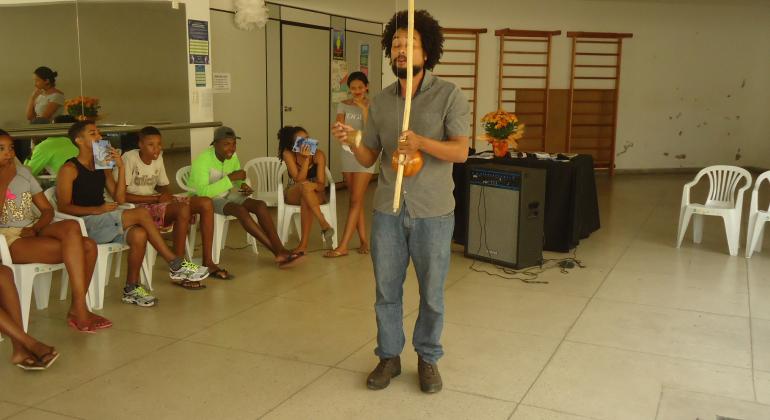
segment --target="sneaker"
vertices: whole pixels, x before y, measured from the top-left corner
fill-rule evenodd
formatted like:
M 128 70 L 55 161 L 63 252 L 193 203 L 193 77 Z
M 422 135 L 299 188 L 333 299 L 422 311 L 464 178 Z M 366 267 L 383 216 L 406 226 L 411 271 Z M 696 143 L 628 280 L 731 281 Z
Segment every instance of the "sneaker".
M 155 297 L 150 294 L 143 286 L 139 285 L 129 291 L 124 291 L 122 299 L 122 302 L 130 304 L 134 304 L 143 307 L 149 307 L 154 306 L 157 302 Z
M 178 270 L 169 269 L 170 279 L 178 281 L 184 280 L 193 281 L 201 281 L 209 276 L 209 272 L 207 267 L 198 265 L 184 259 L 181 266 Z
M 386 388 L 389 384 L 391 379 L 397 377 L 401 372 L 400 355 L 393 358 L 381 359 L 376 367 L 369 375 L 367 379 L 367 388 L 374 390 L 378 390 Z

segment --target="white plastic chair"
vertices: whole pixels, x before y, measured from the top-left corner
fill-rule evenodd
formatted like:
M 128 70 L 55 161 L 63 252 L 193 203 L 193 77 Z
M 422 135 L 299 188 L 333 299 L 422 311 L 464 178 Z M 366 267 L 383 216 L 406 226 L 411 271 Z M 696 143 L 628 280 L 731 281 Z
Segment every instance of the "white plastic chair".
M 685 234 L 691 217 L 695 215 L 693 227 L 693 242 L 697 244 L 701 243 L 703 228 L 703 216 L 719 216 L 723 218 L 730 255 L 734 256 L 738 255 L 741 224 L 741 217 L 744 192 L 751 186 L 752 178 L 748 171 L 738 167 L 722 165 L 718 165 L 705 168 L 698 172 L 694 180 L 684 186 L 683 190 L 677 239 L 677 249 L 681 246 Z M 705 174 L 710 181 L 708 197 L 704 204 L 690 202 L 690 189 L 699 182 Z M 745 181 L 745 185 L 738 189 L 741 181 Z
M 21 305 L 24 332 L 28 330 L 28 326 L 32 295 L 34 290 L 36 305 L 39 310 L 47 308 L 48 304 L 53 271 L 62 270 L 62 284 L 66 283 L 67 278 L 63 263 L 55 264 L 44 264 L 40 263 L 18 264 L 13 263 L 7 242 L 5 236 L 0 233 L 0 259 L 3 265 L 7 266 L 12 270 Z
M 281 169 L 286 164 L 276 157 L 259 157 L 248 161 L 244 167 L 247 177 L 247 182 L 254 190 L 252 197 L 258 200 L 264 201 L 268 207 L 276 207 L 278 204 L 278 190 L 277 185 L 281 184 Z M 252 245 L 253 252 L 258 255 L 257 242 L 252 236 L 247 234 L 247 242 Z M 251 217 L 256 219 L 253 213 Z
M 226 216 L 214 213 L 214 234 L 212 246 L 212 259 L 215 264 L 219 264 L 221 252 L 225 245 L 230 220 L 238 220 L 233 216 Z M 179 169 L 176 174 L 176 180 L 178 185 L 185 191 L 195 193 L 194 189 L 188 186 L 191 166 L 186 166 Z M 192 255 L 194 251 L 197 227 L 192 225 L 189 233 L 186 247 L 188 259 L 192 260 Z M 251 236 L 247 234 L 247 238 L 250 238 Z
M 116 266 L 116 272 L 119 271 L 119 264 L 122 252 L 129 249 L 128 245 L 121 243 L 97 244 L 97 260 L 95 270 L 88 290 L 87 299 L 90 307 L 95 310 L 99 310 L 103 308 L 105 289 L 109 281 L 108 274 L 113 257 L 117 255 L 118 259 Z M 55 218 L 59 220 L 74 220 L 78 222 L 83 236 L 88 236 L 84 221 L 81 217 L 66 214 L 56 211 Z M 45 190 L 45 195 L 51 203 L 55 210 L 58 208 L 55 195 L 55 187 Z M 66 296 L 66 284 L 62 282 L 62 296 Z M 142 275 L 144 276 L 144 269 Z
M 300 218 L 301 206 L 286 204 L 284 194 L 284 187 L 281 181 L 284 174 L 287 170 L 284 164 L 279 171 L 277 188 L 278 194 L 277 223 L 277 229 L 282 243 L 286 243 L 288 239 L 290 225 L 293 217 L 297 234 L 301 235 L 301 225 Z M 336 248 L 338 243 L 337 238 L 338 234 L 336 204 L 336 190 L 333 178 L 330 170 L 327 166 L 325 170 L 327 182 L 330 187 L 330 193 L 328 202 L 320 206 L 323 214 L 334 230 L 334 234 L 332 240 L 332 247 Z
M 264 201 L 268 206 L 273 207 L 278 206 L 278 188 L 275 187 L 281 183 L 280 173 L 282 168 L 286 164 L 276 157 L 260 157 L 249 160 L 243 168 L 247 175 L 250 185 L 254 191 L 253 198 Z
M 770 221 L 770 206 L 765 210 L 759 210 L 759 205 L 758 200 L 759 190 L 765 181 L 770 181 L 770 171 L 766 171 L 757 178 L 752 191 L 749 213 L 749 220 L 747 226 L 746 258 L 750 258 L 754 252 L 761 252 L 764 235 L 764 231 L 765 223 Z

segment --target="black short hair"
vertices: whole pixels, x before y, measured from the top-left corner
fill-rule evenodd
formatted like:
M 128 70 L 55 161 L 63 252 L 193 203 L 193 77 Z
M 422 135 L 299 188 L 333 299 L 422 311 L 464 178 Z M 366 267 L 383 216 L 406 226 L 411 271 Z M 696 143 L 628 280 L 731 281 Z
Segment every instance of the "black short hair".
M 40 66 L 34 70 L 34 74 L 40 78 L 40 79 L 49 81 L 52 87 L 56 85 L 56 77 L 58 76 L 58 72 L 54 71 L 48 67 L 44 66 Z
M 414 21 L 414 30 L 420 34 L 422 42 L 422 47 L 427 57 L 425 61 L 424 68 L 431 71 L 439 61 L 443 53 L 443 48 L 444 38 L 442 29 L 437 20 L 434 19 L 430 13 L 425 10 L 419 10 L 415 12 Z M 396 13 L 387 24 L 384 29 L 381 43 L 386 57 L 390 59 L 393 37 L 398 29 L 407 29 L 408 23 L 408 12 L 404 10 Z
M 88 125 L 95 124 L 95 122 L 91 120 L 84 120 L 80 121 L 76 121 L 68 130 L 68 136 L 74 145 L 75 144 L 77 147 L 76 139 Z
M 6 131 L 2 129 L 0 129 L 0 136 L 6 136 L 11 137 L 9 133 Z
M 308 132 L 303 127 L 297 126 L 285 126 L 278 130 L 277 136 L 279 141 L 278 154 L 279 159 L 283 161 L 283 151 L 288 149 L 289 150 L 293 149 L 296 134 L 301 131 Z
M 356 71 L 349 74 L 347 80 L 347 86 L 350 87 L 350 85 L 353 81 L 358 80 L 362 82 L 365 86 L 368 86 L 369 84 L 368 78 L 367 78 L 366 74 L 360 71 Z
M 161 136 L 160 130 L 153 126 L 147 126 L 142 128 L 139 132 L 139 140 L 141 140 L 148 136 L 154 135 Z

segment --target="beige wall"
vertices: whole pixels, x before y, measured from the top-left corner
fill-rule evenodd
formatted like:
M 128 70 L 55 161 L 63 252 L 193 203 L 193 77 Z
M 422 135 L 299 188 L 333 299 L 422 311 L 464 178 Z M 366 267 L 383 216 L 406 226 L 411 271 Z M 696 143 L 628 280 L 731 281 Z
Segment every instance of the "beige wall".
M 695 167 L 718 163 L 732 163 L 770 167 L 770 120 L 766 117 L 770 104 L 770 56 L 767 52 L 770 41 L 770 5 L 760 0 L 745 0 L 725 2 L 706 0 L 635 1 L 611 0 L 521 0 L 516 2 L 485 0 L 466 2 L 439 0 L 420 0 L 416 6 L 428 9 L 446 26 L 500 28 L 545 29 L 634 32 L 634 38 L 626 42 L 620 105 L 617 164 L 619 168 L 652 168 Z M 285 0 L 278 3 L 373 20 L 387 20 L 396 7 L 392 2 L 363 2 L 352 0 Z M 497 63 L 497 39 L 490 33 L 482 37 L 480 62 L 479 115 L 495 107 Z M 553 55 L 553 88 L 567 87 L 569 46 L 564 36 L 555 39 Z M 190 115 L 193 120 L 208 113 L 198 105 L 200 100 L 190 82 Z M 201 1 L 218 8 L 232 8 L 232 0 Z M 208 140 L 203 135 L 195 148 L 204 147 Z M 200 16 L 205 6 L 196 4 L 195 15 Z
M 439 0 L 419 0 L 416 7 L 428 9 L 444 26 L 488 28 L 491 32 L 482 36 L 480 62 L 479 115 L 496 108 L 497 39 L 492 33 L 499 28 L 625 32 L 633 32 L 635 37 L 625 43 L 622 72 L 617 164 L 618 168 L 659 168 L 698 167 L 720 163 L 770 167 L 770 120 L 767 116 L 770 103 L 770 4 L 761 0 L 719 1 L 707 0 L 521 0 L 517 1 L 485 0 L 466 2 Z M 351 0 L 285 0 L 278 3 L 371 19 L 386 21 L 395 10 L 394 2 L 362 2 Z M 556 89 L 568 87 L 570 50 L 567 37 L 555 38 L 553 53 L 552 87 Z

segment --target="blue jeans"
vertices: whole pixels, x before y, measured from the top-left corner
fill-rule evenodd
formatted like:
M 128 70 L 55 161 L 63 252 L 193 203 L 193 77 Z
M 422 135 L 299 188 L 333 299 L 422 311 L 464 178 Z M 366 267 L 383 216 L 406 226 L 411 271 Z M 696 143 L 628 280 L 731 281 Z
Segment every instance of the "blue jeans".
M 444 314 L 444 286 L 449 267 L 451 251 L 451 239 L 454 227 L 454 214 L 425 218 L 411 218 L 404 206 L 398 215 L 374 211 L 372 227 L 372 257 L 376 282 L 376 298 L 375 307 L 378 329 L 376 355 L 382 358 L 390 358 L 400 355 L 405 343 L 403 328 L 403 286 L 410 258 L 414 264 L 420 290 L 420 306 L 413 337 L 413 344 L 417 353 L 427 362 L 435 364 L 444 353 L 440 343 Z

